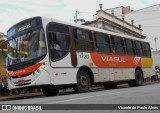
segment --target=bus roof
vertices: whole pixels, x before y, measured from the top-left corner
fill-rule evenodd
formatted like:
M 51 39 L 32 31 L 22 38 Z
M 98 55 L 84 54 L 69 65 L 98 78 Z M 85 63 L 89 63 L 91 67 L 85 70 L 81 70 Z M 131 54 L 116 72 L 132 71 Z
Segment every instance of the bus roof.
M 8 34 L 8 31 L 14 27 L 15 26 L 25 21 L 36 18 L 42 18 L 43 23 L 46 23 L 46 26 L 49 22 L 53 22 L 67 25 L 80 28 L 85 29 L 91 30 L 104 33 L 111 35 L 113 35 L 127 38 L 131 39 L 138 40 L 142 41 L 144 39 L 142 39 L 135 37 L 124 34 L 114 32 L 110 31 L 97 28 L 83 25 L 75 24 L 76 23 L 71 23 L 55 19 L 47 17 L 36 16 L 36 17 L 29 18 L 19 22 L 11 27 L 9 28 L 7 32 Z
M 43 21 L 44 20 L 48 20 L 48 22 L 47 23 L 52 21 L 53 22 L 59 23 L 71 26 L 75 27 L 79 27 L 79 28 L 91 30 L 99 32 L 104 33 L 111 35 L 113 35 L 123 37 L 136 40 L 140 40 L 140 41 L 145 40 L 140 38 L 139 38 L 127 35 L 123 34 L 110 31 L 102 29 L 101 29 L 94 27 L 84 25 L 74 24 L 76 23 L 71 23 L 59 20 L 52 18 L 45 17 L 41 17 Z

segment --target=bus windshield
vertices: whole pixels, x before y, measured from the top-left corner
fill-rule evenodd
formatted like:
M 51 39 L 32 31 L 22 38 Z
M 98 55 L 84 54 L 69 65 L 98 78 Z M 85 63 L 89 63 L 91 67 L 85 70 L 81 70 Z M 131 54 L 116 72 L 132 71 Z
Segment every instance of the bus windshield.
M 26 61 L 30 60 L 35 58 L 46 54 L 46 47 L 44 33 L 42 29 L 38 29 L 34 30 L 30 30 L 30 31 L 25 33 L 21 35 L 19 35 L 16 37 L 12 37 L 10 41 L 9 39 L 8 46 L 8 65 L 11 65 Z

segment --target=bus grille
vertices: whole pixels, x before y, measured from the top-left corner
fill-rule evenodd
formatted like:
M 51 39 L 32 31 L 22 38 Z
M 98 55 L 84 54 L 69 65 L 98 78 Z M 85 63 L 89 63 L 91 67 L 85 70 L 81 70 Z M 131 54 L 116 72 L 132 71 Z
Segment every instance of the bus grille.
M 17 86 L 23 86 L 31 84 L 31 79 L 27 80 L 26 81 L 25 79 L 24 84 L 18 84 L 18 82 L 14 82 L 14 85 Z

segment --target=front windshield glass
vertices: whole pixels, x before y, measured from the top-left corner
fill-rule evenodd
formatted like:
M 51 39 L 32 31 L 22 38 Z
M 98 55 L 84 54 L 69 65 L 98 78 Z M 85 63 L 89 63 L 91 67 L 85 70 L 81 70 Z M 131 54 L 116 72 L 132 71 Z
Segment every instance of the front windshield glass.
M 8 65 L 12 65 L 15 64 L 29 60 L 33 59 L 35 58 L 46 54 L 46 47 L 44 33 L 42 29 L 38 29 L 36 30 L 30 31 L 25 33 L 20 36 L 16 37 L 11 37 L 13 38 L 9 41 L 8 48 Z

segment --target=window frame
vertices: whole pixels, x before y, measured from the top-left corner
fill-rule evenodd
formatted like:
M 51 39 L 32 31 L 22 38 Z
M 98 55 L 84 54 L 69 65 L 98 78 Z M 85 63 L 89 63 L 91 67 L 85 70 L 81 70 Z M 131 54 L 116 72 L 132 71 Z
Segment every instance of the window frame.
M 49 56 L 51 60 L 51 61 L 55 62 L 61 60 L 62 59 L 69 54 L 70 50 L 70 41 L 71 39 L 70 32 L 69 28 L 70 29 L 69 27 L 71 26 L 59 23 L 51 22 L 49 23 L 48 23 L 47 27 L 47 36 L 48 44 Z M 59 33 L 65 35 L 65 39 L 67 35 L 69 40 L 68 39 L 68 44 L 69 46 L 67 51 L 67 49 L 65 50 L 62 49 L 58 50 L 51 50 L 50 47 L 51 43 L 51 39 L 49 39 L 50 37 L 49 38 L 49 33 L 51 33 L 51 37 L 53 41 L 54 40 L 54 36 L 52 35 L 56 35 L 54 34 Z M 68 30 L 68 34 L 66 33 L 59 32 L 51 30 L 48 29 L 51 25 L 55 25 L 53 24 L 58 25 L 59 25 L 67 28 Z M 57 51 L 57 53 L 64 52 L 64 51 L 67 52 L 63 55 L 59 57 L 55 58 L 52 57 L 54 56 L 50 53 L 54 53 L 50 51 L 55 51 L 53 52 Z
M 136 55 L 134 43 L 134 40 L 127 38 L 125 38 L 125 41 L 124 39 L 125 43 L 126 51 L 127 55 L 131 56 L 135 56 Z M 132 47 L 127 45 L 128 42 L 126 41 L 130 41 L 132 45 Z M 130 54 L 128 49 L 132 49 L 132 53 L 134 54 Z
M 111 39 L 112 51 L 114 54 L 121 55 L 126 55 L 126 51 L 125 46 L 124 38 L 119 36 L 113 35 L 111 35 Z M 123 53 L 121 52 L 122 53 L 117 53 L 115 49 L 115 48 L 117 45 L 116 46 L 115 41 L 113 44 L 113 40 L 117 39 L 116 38 L 121 40 L 121 45 L 119 46 L 118 44 L 118 48 L 119 47 L 123 48 Z
M 143 52 L 145 57 L 152 57 L 151 52 L 150 44 L 146 42 L 143 42 L 142 44 L 143 48 Z M 144 44 L 146 44 L 147 45 L 149 49 L 145 49 Z M 147 51 L 148 52 L 149 50 L 149 56 L 148 53 L 145 52 Z
M 90 30 L 76 27 L 73 27 L 74 42 L 75 44 L 76 51 L 81 52 L 91 52 L 89 53 L 94 52 L 95 48 L 94 50 L 94 43 L 92 33 Z M 84 30 L 86 32 L 88 32 L 89 37 L 86 38 L 89 38 L 89 41 L 82 40 L 80 39 L 79 41 L 77 34 L 77 30 L 83 31 L 82 32 L 83 34 Z M 89 47 L 87 43 L 91 44 L 90 45 Z M 82 47 L 82 49 L 79 48 Z M 80 43 L 82 44 L 79 44 Z M 82 45 L 83 44 L 85 45 Z
M 112 53 L 112 47 L 111 48 L 110 35 L 109 34 L 101 33 L 101 32 L 94 32 L 94 40 L 95 40 L 96 52 L 100 53 L 111 54 Z M 105 40 L 104 41 L 106 41 L 104 44 L 103 42 L 99 42 L 97 41 L 98 38 L 97 35 L 103 35 L 104 37 L 102 37 L 107 39 L 107 41 Z M 101 51 L 101 49 L 99 49 L 98 44 L 102 44 L 103 45 L 103 51 Z M 105 52 L 105 49 L 104 46 L 106 47 L 106 50 L 107 50 L 107 46 L 108 46 L 108 51 Z M 107 41 L 109 41 L 107 42 Z
M 134 43 L 136 55 L 140 57 L 144 57 L 144 55 L 142 43 L 141 41 L 135 40 Z M 137 50 L 142 51 L 142 55 L 138 54 Z M 137 48 L 137 45 L 135 44 L 139 43 L 141 48 Z

